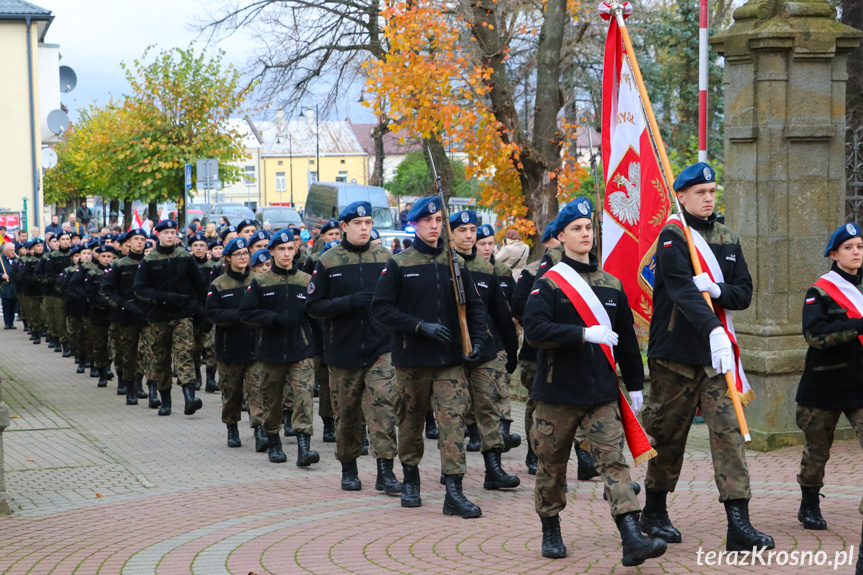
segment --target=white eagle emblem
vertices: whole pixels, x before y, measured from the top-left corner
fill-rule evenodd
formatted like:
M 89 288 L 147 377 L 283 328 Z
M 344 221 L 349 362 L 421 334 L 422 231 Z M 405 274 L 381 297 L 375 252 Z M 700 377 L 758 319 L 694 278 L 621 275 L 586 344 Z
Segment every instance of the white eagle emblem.
M 461 217 L 462 222 L 464 223 L 468 223 L 470 219 L 470 217 L 468 213 L 466 212 L 462 212 Z
M 846 225 L 846 232 L 851 235 L 854 236 L 856 235 L 856 230 L 853 224 L 849 223 L 847 224 Z
M 437 210 L 437 207 L 435 203 L 434 202 L 430 202 L 428 206 L 428 211 L 430 214 L 434 214 Z
M 364 207 L 365 206 L 359 205 L 357 208 L 357 213 L 359 217 L 362 217 L 366 215 L 366 211 Z
M 640 164 L 634 161 L 629 164 L 628 171 L 628 178 L 618 174 L 614 178 L 613 182 L 625 188 L 626 192 L 619 190 L 611 193 L 608 197 L 608 201 L 609 207 L 613 215 L 621 222 L 626 224 L 635 225 L 638 223 L 640 216 Z
M 283 242 L 287 242 L 288 241 L 288 237 L 286 233 L 282 233 L 281 235 L 281 239 Z

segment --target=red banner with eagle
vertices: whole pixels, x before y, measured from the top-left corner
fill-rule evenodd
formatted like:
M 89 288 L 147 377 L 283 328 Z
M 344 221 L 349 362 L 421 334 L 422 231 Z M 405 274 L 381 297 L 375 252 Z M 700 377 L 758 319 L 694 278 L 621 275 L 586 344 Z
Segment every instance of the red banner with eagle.
M 605 189 L 603 212 L 602 241 L 603 269 L 621 280 L 636 319 L 646 327 L 652 316 L 652 297 L 655 245 L 659 233 L 671 213 L 670 197 L 664 187 L 656 155 L 651 145 L 636 83 L 625 55 L 625 49 L 617 22 L 611 17 L 605 48 L 603 76 L 602 115 L 602 154 Z M 610 14 L 608 5 L 603 2 L 598 9 L 602 17 L 608 21 Z M 624 6 L 624 18 L 632 12 L 632 6 L 627 2 Z

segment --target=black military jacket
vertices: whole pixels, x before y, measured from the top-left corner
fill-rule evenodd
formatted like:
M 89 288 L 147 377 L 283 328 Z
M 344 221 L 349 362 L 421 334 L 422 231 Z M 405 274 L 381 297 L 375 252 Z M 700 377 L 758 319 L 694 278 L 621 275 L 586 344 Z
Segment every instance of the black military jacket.
M 617 401 L 619 394 L 618 378 L 599 345 L 585 342 L 583 338 L 585 323 L 559 286 L 549 278 L 544 277 L 536 280 L 526 305 L 524 319 L 525 338 L 533 346 L 539 349 L 537 370 L 531 394 L 532 399 L 554 403 L 587 406 L 599 405 Z M 640 352 L 633 325 L 633 315 L 619 279 L 597 268 L 596 259 L 587 264 L 571 259 L 564 254 L 560 261 L 577 271 L 589 285 L 608 313 L 613 331 L 618 334 L 619 340 L 613 351 L 628 392 L 642 390 L 644 375 Z
M 806 356 L 804 371 L 802 375 L 796 397 L 798 404 L 825 409 L 863 409 L 863 346 L 858 338 L 863 332 L 863 319 L 848 318 L 847 309 L 840 306 L 821 287 L 811 286 L 805 295 L 802 315 L 803 334 L 809 346 Z M 863 273 L 852 275 L 842 271 L 835 263 L 831 269 L 862 291 L 861 284 Z
M 22 295 L 29 297 L 41 297 L 43 294 L 43 289 L 35 273 L 36 268 L 44 254 L 21 257 L 21 263 L 20 274 L 22 290 L 21 288 Z
M 694 271 L 685 237 L 681 228 L 670 222 L 664 226 L 658 238 L 654 284 L 653 309 L 649 333 L 648 357 L 699 366 L 711 366 L 709 334 L 713 329 L 722 325 L 717 316 L 709 307 L 693 282 Z M 715 214 L 706 220 L 685 214 L 692 233 L 700 233 L 708 243 L 722 270 L 726 282 L 719 284 L 722 294 L 713 302 L 727 310 L 742 310 L 749 307 L 753 289 L 751 277 L 736 233 L 726 226 L 717 222 Z
M 43 295 L 54 297 L 60 297 L 60 293 L 57 288 L 56 284 L 57 280 L 64 269 L 71 265 L 71 258 L 69 247 L 65 250 L 58 249 L 42 257 L 35 269 L 35 275 L 38 280 L 43 286 Z
M 108 325 L 110 322 L 111 303 L 101 290 L 101 281 L 108 268 L 102 266 L 97 262 L 86 269 L 84 273 L 84 288 L 89 306 L 89 316 L 91 324 L 96 325 Z
M 498 277 L 501 289 L 505 298 L 507 305 L 511 305 L 511 301 L 516 282 L 513 276 L 513 270 L 507 265 L 501 262 L 496 262 L 493 254 L 489 261 L 493 265 L 495 273 Z
M 215 356 L 218 361 L 227 362 L 247 362 L 255 359 L 255 352 L 257 329 L 241 322 L 239 309 L 247 288 L 251 283 L 252 279 L 248 266 L 243 274 L 239 273 L 229 268 L 211 283 L 207 297 L 206 310 L 209 321 L 215 325 Z
M 355 246 L 343 239 L 340 245 L 332 248 L 318 258 L 308 289 L 307 311 L 312 317 L 323 320 L 323 355 L 325 364 L 345 368 L 370 366 L 383 354 L 392 350 L 392 330 L 372 317 L 371 306 L 352 307 L 350 301 L 352 295 L 359 292 L 374 291 L 377 282 L 391 255 L 385 248 L 369 242 L 362 246 Z
M 522 271 L 515 285 L 510 302 L 513 314 L 523 325 L 524 312 L 528 297 L 537 278 L 542 276 L 545 272 L 559 262 L 563 253 L 563 247 L 557 246 L 545 252 L 541 259 L 527 265 Z M 537 361 L 537 350 L 524 339 L 518 358 L 525 361 Z
M 88 270 L 95 265 L 91 262 L 85 262 L 79 264 L 70 277 L 67 290 L 70 298 L 73 299 L 79 303 L 80 317 L 89 318 L 90 314 L 90 307 L 87 298 L 87 293 L 85 287 L 85 280 L 88 274 Z
M 137 272 L 133 286 L 135 296 L 146 304 L 146 321 L 151 322 L 163 322 L 193 317 L 198 306 L 202 307 L 205 301 L 207 290 L 203 275 L 191 254 L 181 248 L 157 245 L 156 249 L 143 259 Z M 182 302 L 169 301 L 174 295 L 185 296 Z
M 57 288 L 64 300 L 66 316 L 72 318 L 82 318 L 82 302 L 73 296 L 70 290 L 70 283 L 75 273 L 78 269 L 78 265 L 73 264 L 64 269 L 57 281 Z
M 134 293 L 134 282 L 139 267 L 144 257 L 143 253 L 136 254 L 130 250 L 128 255 L 113 262 L 111 267 L 103 277 L 101 287 L 102 291 L 109 301 L 112 309 L 111 321 L 123 325 L 139 324 L 144 322 L 145 313 Z
M 292 363 L 314 356 L 314 338 L 310 324 L 305 312 L 307 290 L 311 276 L 299 270 L 295 266 L 288 270 L 280 268 L 274 262 L 271 269 L 254 276 L 246 290 L 239 308 L 240 319 L 246 324 L 259 328 L 256 339 L 255 359 L 259 361 L 286 363 Z M 289 325 L 281 325 L 284 320 Z
M 430 246 L 417 237 L 410 248 L 397 254 L 390 259 L 378 280 L 372 305 L 372 312 L 375 319 L 394 330 L 392 349 L 393 366 L 436 366 L 459 365 L 463 363 L 457 308 L 450 270 L 441 240 L 436 247 Z M 462 270 L 465 289 L 467 321 L 471 341 L 484 341 L 486 330 L 486 313 L 463 259 L 459 257 L 458 264 Z M 421 321 L 440 323 L 450 330 L 454 340 L 447 344 L 426 338 L 417 332 Z

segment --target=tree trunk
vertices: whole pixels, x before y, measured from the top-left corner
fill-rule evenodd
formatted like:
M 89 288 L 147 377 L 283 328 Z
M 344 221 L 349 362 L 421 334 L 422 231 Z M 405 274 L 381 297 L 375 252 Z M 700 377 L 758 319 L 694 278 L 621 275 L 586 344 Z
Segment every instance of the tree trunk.
M 847 55 L 847 63 L 848 82 L 846 88 L 846 115 L 847 127 L 855 129 L 863 126 L 863 47 L 858 46 Z M 842 11 L 841 22 L 859 30 L 863 30 L 863 4 L 858 0 L 842 0 Z
M 133 201 L 123 201 L 123 230 L 129 230 L 133 223 Z
M 434 177 L 434 171 L 429 159 L 429 151 L 434 162 L 434 166 L 440 179 L 441 187 L 443 191 L 445 201 L 448 202 L 453 193 L 453 170 L 445 149 L 442 143 L 436 137 L 422 139 L 425 147 L 424 154 L 433 186 L 428 194 L 437 194 L 436 183 Z
M 372 131 L 372 137 L 374 142 L 375 158 L 374 168 L 369 180 L 369 185 L 374 186 L 382 186 L 384 182 L 384 162 L 385 156 L 384 143 L 383 139 L 385 134 L 389 131 L 387 122 L 381 121 Z

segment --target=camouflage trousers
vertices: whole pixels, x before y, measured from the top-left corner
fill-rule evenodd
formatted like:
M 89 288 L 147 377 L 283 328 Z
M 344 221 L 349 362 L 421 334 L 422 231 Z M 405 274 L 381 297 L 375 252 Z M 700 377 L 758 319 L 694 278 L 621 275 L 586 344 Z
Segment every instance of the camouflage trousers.
M 152 332 L 152 324 L 146 322 L 142 327 L 139 336 L 138 351 L 137 353 L 138 363 L 136 372 L 144 374 L 149 382 L 156 383 L 155 371 L 154 370 L 155 364 L 153 360 L 151 344 L 153 339 Z
M 164 322 L 151 323 L 150 328 L 147 332 L 153 365 L 152 371 L 153 379 L 157 385 L 159 390 L 170 390 L 172 385 L 172 360 L 177 369 L 179 385 L 195 384 L 195 376 L 193 356 L 194 340 L 192 318 L 184 318 Z
M 332 418 L 336 412 L 335 408 L 338 401 L 339 392 L 331 387 L 330 380 L 330 373 L 326 364 L 324 364 L 322 356 L 314 356 L 315 381 L 319 384 L 319 416 L 322 418 Z
M 19 302 L 26 311 L 26 316 L 28 328 L 34 333 L 40 334 L 41 330 L 45 328 L 42 311 L 42 297 L 20 296 Z
M 467 380 L 471 403 L 465 418 L 468 423 L 472 423 L 470 415 L 472 414 L 478 427 L 481 440 L 481 452 L 485 453 L 493 449 L 503 449 L 504 445 L 500 425 L 500 413 L 496 382 L 501 371 L 505 371 L 504 367 L 505 363 L 501 364 L 499 356 L 494 359 L 473 367 L 465 365 L 464 369 Z
M 117 326 L 113 323 L 109 325 L 108 336 L 108 365 L 110 366 L 117 356 L 116 348 L 117 338 L 116 332 Z
M 529 438 L 533 424 L 533 414 L 535 409 L 535 405 L 534 401 L 531 397 L 532 388 L 537 368 L 537 362 L 528 360 L 519 360 L 520 374 L 520 381 L 523 387 L 527 390 L 528 396 L 525 405 L 525 432 Z
M 286 388 L 290 387 L 293 394 L 293 405 L 292 426 L 298 434 L 313 435 L 313 404 L 314 368 L 312 358 L 307 358 L 293 363 L 259 362 L 251 375 L 259 381 L 262 402 L 263 428 L 267 434 L 277 434 L 282 430 L 283 398 Z
M 511 414 L 511 400 L 510 387 L 511 376 L 506 370 L 507 355 L 505 351 L 498 352 L 497 360 L 502 369 L 497 373 L 496 386 L 496 394 L 501 420 L 512 421 Z
M 81 324 L 82 336 L 80 342 L 80 352 L 88 361 L 92 361 L 91 353 L 91 337 L 92 339 L 91 324 L 89 318 L 85 316 L 81 318 Z
M 83 324 L 82 318 L 78 317 L 67 317 L 66 320 L 67 332 L 71 346 L 76 356 L 85 355 Z
M 332 388 L 338 396 L 337 404 L 338 408 L 336 432 L 336 457 L 339 461 L 348 462 L 356 460 L 361 454 L 362 442 L 363 413 L 367 414 L 370 452 L 374 459 L 394 459 L 398 451 L 396 404 L 402 395 L 396 392 L 395 372 L 392 366 L 390 353 L 384 353 L 371 366 L 358 368 L 341 368 L 329 366 L 329 377 Z
M 238 424 L 241 419 L 241 410 L 244 391 L 244 382 L 251 377 L 250 369 L 251 362 L 218 362 L 217 366 L 220 376 L 218 381 L 222 399 L 222 422 L 227 425 Z
M 418 466 L 424 454 L 423 432 L 429 407 L 433 408 L 439 429 L 439 448 L 441 463 L 441 472 L 445 474 L 465 474 L 467 468 L 466 463 L 464 433 L 464 414 L 470 402 L 468 386 L 462 365 L 436 367 L 396 367 L 397 389 L 403 390 L 404 405 L 399 424 L 399 458 L 404 465 Z
M 106 368 L 109 364 L 108 341 L 108 335 L 109 325 L 98 325 L 91 322 L 89 329 L 89 334 L 88 338 L 90 346 L 89 358 L 92 362 L 94 367 L 99 368 Z
M 214 347 L 206 343 L 214 337 L 214 330 L 211 326 L 201 322 L 194 322 L 194 341 L 195 345 L 193 354 L 195 373 L 199 375 L 202 362 L 207 368 L 214 369 L 217 365 L 213 353 Z
M 249 362 L 245 368 L 247 376 L 242 379 L 242 386 L 243 398 L 245 399 L 248 411 L 250 428 L 261 426 L 263 422 L 263 412 L 261 391 L 260 384 L 262 380 L 261 376 L 255 376 L 255 374 L 260 372 L 262 364 L 258 362 Z M 220 382 L 223 375 L 220 370 Z M 287 395 L 287 387 L 284 394 Z
M 863 408 L 844 410 L 822 409 L 798 404 L 796 415 L 797 426 L 804 432 L 806 442 L 803 450 L 800 468 L 797 478 L 798 482 L 801 486 L 814 487 L 823 487 L 824 474 L 825 466 L 830 456 L 830 449 L 834 439 L 835 429 L 843 412 L 851 424 L 863 448 Z
M 750 479 L 744 449 L 744 444 L 731 399 L 726 396 L 727 386 L 724 376 L 709 368 L 653 359 L 648 359 L 651 387 L 642 415 L 645 430 L 653 439 L 652 444 L 659 455 L 649 461 L 645 483 L 648 489 L 663 492 L 674 491 L 680 475 L 688 433 L 698 406 L 709 430 L 709 439 L 714 469 L 714 478 L 720 494 L 719 501 L 751 498 Z
M 559 514 L 565 507 L 567 486 L 566 478 L 567 468 L 576 432 L 580 427 L 585 430 L 591 454 L 595 460 L 607 493 L 612 517 L 642 510 L 632 489 L 630 470 L 624 455 L 625 439 L 619 406 L 616 402 L 593 406 L 577 406 L 536 401 L 534 423 L 530 436 L 531 446 L 538 459 L 538 464 L 535 485 L 535 510 L 540 517 L 552 517 Z
M 203 347 L 203 355 L 206 367 L 210 369 L 217 369 L 218 364 L 215 358 L 215 329 L 211 328 L 207 333 L 207 335 L 204 340 Z
M 123 325 L 115 324 L 114 330 L 115 352 L 115 360 L 118 371 L 122 373 L 124 380 L 131 380 L 143 374 L 139 369 L 138 355 L 139 343 L 143 324 L 135 323 Z
M 55 296 L 47 296 L 43 298 L 43 303 L 46 320 L 48 324 L 49 332 L 56 337 L 62 342 L 68 342 L 69 336 L 66 326 L 65 302 L 62 298 Z

